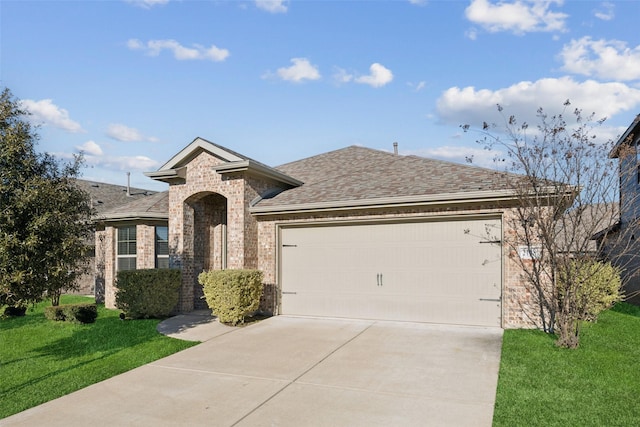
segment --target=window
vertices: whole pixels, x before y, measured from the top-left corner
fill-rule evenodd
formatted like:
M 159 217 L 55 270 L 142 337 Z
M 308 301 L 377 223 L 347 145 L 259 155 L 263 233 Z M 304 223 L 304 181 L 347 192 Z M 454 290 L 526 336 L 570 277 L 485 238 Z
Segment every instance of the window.
M 136 225 L 132 226 L 118 227 L 117 232 L 117 270 L 136 270 Z
M 169 261 L 168 238 L 168 226 L 155 226 L 155 264 L 156 268 L 169 268 Z

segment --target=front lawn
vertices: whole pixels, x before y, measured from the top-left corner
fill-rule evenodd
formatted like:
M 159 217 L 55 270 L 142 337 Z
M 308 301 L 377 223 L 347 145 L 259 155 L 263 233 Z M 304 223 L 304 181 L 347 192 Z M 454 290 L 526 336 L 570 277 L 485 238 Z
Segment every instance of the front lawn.
M 37 305 L 33 311 L 29 308 L 25 317 L 0 319 L 0 419 L 161 358 L 196 344 L 163 336 L 156 331 L 157 319 L 120 321 L 118 310 L 108 310 L 99 305 L 96 323 L 84 325 L 50 321 L 44 318 L 43 308 L 51 303 L 45 302 Z M 63 296 L 61 304 L 92 302 L 89 298 L 77 296 Z
M 494 426 L 640 426 L 640 406 L 637 401 L 640 394 L 640 307 L 622 303 L 601 314 L 597 323 L 584 324 L 581 334 L 580 348 L 573 350 L 561 349 L 554 345 L 555 337 L 534 330 L 506 330 L 504 334 L 501 364 L 494 416 Z

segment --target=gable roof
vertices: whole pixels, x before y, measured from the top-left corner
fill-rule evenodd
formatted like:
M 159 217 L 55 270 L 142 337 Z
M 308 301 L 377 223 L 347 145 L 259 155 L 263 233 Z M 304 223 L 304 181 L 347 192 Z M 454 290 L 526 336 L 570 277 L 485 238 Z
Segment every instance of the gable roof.
M 512 194 L 507 179 L 508 175 L 502 172 L 411 155 L 404 156 L 357 146 L 349 147 L 322 154 L 276 167 L 279 171 L 303 181 L 304 185 L 258 201 L 250 210 L 256 214 L 265 214 L 285 211 L 345 208 L 355 207 L 422 203 L 432 201 L 479 200 L 511 198 Z
M 155 191 L 130 187 L 127 193 L 127 186 L 110 184 L 88 180 L 76 179 L 75 182 L 78 187 L 90 195 L 92 207 L 94 208 L 99 216 L 105 212 L 138 199 L 143 199 L 158 192 Z
M 241 171 L 247 171 L 256 175 L 272 179 L 289 187 L 295 187 L 303 183 L 279 171 L 253 159 L 199 137 L 197 137 L 189 145 L 184 148 L 156 171 L 152 172 L 146 172 L 145 175 L 153 179 L 170 183 L 185 179 L 186 168 L 189 162 L 202 152 L 207 152 L 216 157 L 226 162 L 212 169 L 217 173 L 222 174 Z
M 101 219 L 105 221 L 132 220 L 148 219 L 168 220 L 169 204 L 169 191 L 164 191 L 124 204 L 102 213 Z
M 620 153 L 620 149 L 626 144 L 633 142 L 628 138 L 637 138 L 640 134 L 640 114 L 638 114 L 630 125 L 618 140 L 614 146 L 611 150 L 609 154 L 609 158 L 618 158 Z

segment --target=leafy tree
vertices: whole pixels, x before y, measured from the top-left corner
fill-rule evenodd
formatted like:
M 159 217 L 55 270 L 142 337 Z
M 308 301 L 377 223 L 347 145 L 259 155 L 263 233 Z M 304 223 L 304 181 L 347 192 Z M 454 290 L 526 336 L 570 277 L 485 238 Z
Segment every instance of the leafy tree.
M 20 108 L 19 102 L 13 97 L 9 89 L 4 88 L 0 97 L 0 305 L 22 306 L 39 301 L 46 295 L 52 297 L 55 306 L 58 302 L 60 294 L 64 289 L 73 289 L 77 278 L 86 270 L 88 251 L 87 242 L 92 232 L 91 216 L 93 212 L 88 194 L 77 187 L 75 182 L 82 164 L 82 156 L 77 156 L 69 163 L 62 163 L 51 155 L 36 153 L 35 146 L 39 137 L 27 120 L 28 113 Z
M 509 173 L 505 175 L 516 201 L 513 215 L 505 217 L 514 233 L 504 235 L 503 242 L 510 256 L 521 268 L 523 282 L 535 300 L 535 307 L 530 317 L 535 324 L 546 332 L 558 334 L 557 346 L 575 349 L 579 344 L 580 323 L 585 317 L 585 307 L 602 307 L 621 299 L 620 277 L 602 270 L 612 268 L 608 263 L 596 262 L 602 253 L 594 240 L 595 235 L 618 249 L 619 256 L 631 254 L 628 237 L 615 228 L 619 218 L 619 190 L 616 166 L 608 156 L 614 141 L 603 143 L 597 140 L 594 129 L 602 124 L 604 120 L 595 121 L 593 114 L 585 117 L 578 108 L 566 120 L 564 113 L 549 116 L 542 108 L 537 111 L 538 126 L 531 129 L 527 123 L 519 124 L 515 116 L 505 116 L 502 106 L 497 108 L 504 121 L 501 125 L 484 123 L 478 141 L 484 148 L 498 153 L 494 159 L 499 168 Z M 574 274 L 578 265 L 589 266 L 579 270 L 580 274 Z M 570 105 L 568 100 L 564 107 L 565 113 Z M 464 124 L 463 129 L 468 131 L 470 127 Z

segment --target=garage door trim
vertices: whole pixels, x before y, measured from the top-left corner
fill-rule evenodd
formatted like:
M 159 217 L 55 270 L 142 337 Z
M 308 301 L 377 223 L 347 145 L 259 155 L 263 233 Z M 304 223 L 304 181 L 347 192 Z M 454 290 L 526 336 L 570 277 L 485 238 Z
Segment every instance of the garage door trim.
M 277 306 L 279 313 L 282 313 L 282 295 L 283 287 L 282 276 L 283 256 L 282 252 L 283 248 L 283 243 L 282 230 L 292 228 L 313 228 L 386 224 L 411 223 L 424 223 L 429 222 L 436 223 L 462 221 L 487 220 L 497 220 L 500 224 L 500 234 L 499 239 L 503 242 L 504 224 L 502 212 L 493 212 L 493 213 L 445 215 L 414 216 L 390 218 L 350 218 L 334 220 L 321 219 L 310 221 L 299 220 L 287 222 L 288 221 L 281 221 L 275 224 L 276 228 L 276 239 L 277 243 L 276 258 L 276 281 L 279 290 Z M 505 265 L 503 248 L 500 251 L 500 281 L 499 285 L 500 295 L 500 317 L 499 322 L 501 327 L 504 321 L 504 305 L 502 296 L 504 295 L 504 271 Z M 494 240 L 489 243 L 499 243 Z

